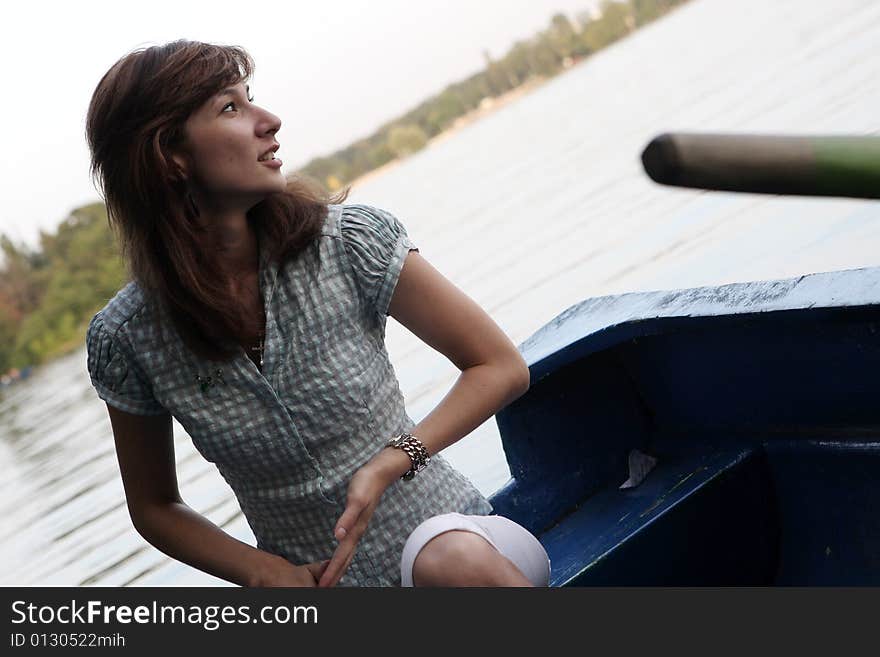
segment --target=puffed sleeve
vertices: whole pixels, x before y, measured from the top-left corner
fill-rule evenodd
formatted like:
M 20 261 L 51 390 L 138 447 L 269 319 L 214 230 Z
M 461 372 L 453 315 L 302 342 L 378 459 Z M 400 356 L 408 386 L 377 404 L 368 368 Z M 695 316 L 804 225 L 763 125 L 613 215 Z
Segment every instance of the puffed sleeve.
M 391 298 L 407 255 L 410 250 L 418 251 L 401 222 L 391 213 L 375 207 L 357 204 L 344 205 L 340 220 L 340 229 L 342 240 L 352 266 L 362 297 L 369 306 L 373 307 L 380 316 L 387 316 Z
M 145 415 L 157 415 L 166 411 L 155 399 L 150 385 L 139 368 L 125 351 L 117 338 L 112 335 L 105 325 L 102 312 L 98 312 L 92 319 L 88 328 L 86 339 L 87 349 L 87 368 L 93 385 L 99 397 L 112 406 L 129 413 Z

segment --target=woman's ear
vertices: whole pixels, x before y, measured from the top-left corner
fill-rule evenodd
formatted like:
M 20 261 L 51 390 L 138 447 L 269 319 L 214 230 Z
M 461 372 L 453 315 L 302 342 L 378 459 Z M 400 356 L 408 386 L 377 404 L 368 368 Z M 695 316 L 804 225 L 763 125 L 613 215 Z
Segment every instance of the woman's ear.
M 173 165 L 172 170 L 173 168 L 172 176 L 177 180 L 184 182 L 189 178 L 189 160 L 187 156 L 178 152 L 173 152 L 171 155 Z

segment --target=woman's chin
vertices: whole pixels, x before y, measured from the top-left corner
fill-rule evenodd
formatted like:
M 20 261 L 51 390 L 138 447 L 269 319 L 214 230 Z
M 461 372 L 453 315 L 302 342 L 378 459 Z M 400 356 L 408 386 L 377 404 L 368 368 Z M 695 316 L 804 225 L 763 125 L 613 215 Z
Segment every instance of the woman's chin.
M 287 177 L 279 173 L 277 185 L 272 190 L 269 194 L 279 193 L 286 192 L 288 183 Z
M 271 188 L 264 190 L 258 197 L 257 203 L 264 201 L 269 198 L 277 194 L 285 192 L 287 188 L 287 183 L 286 178 L 283 183 Z

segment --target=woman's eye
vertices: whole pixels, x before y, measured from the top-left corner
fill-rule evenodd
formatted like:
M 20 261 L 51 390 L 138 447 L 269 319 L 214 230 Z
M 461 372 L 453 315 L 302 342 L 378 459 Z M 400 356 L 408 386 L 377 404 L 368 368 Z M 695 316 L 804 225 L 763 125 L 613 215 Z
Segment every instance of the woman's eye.
M 234 109 L 235 105 L 235 101 L 231 101 L 225 105 L 222 109 L 224 112 L 228 107 L 232 106 Z M 253 103 L 254 99 L 254 97 L 250 97 L 247 99 L 249 103 Z

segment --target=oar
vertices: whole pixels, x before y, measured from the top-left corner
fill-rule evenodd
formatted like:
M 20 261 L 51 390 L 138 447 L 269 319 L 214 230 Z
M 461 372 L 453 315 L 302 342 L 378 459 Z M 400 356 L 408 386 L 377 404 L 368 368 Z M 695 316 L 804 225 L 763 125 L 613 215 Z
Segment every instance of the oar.
M 737 192 L 866 198 L 880 198 L 880 136 L 778 136 L 721 134 L 667 133 L 654 138 L 643 151 L 642 160 L 646 173 L 656 182 L 667 185 Z

